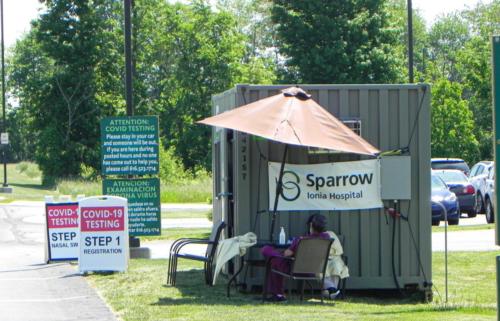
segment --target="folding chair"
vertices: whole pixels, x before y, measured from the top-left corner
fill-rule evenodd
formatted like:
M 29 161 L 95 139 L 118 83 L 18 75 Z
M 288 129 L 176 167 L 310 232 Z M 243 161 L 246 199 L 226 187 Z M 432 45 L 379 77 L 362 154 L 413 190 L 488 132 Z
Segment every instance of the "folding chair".
M 170 249 L 167 283 L 174 286 L 176 284 L 177 266 L 178 258 L 200 261 L 204 262 L 204 267 L 205 281 L 207 285 L 212 285 L 212 281 L 213 271 L 212 272 L 213 261 L 222 232 L 226 225 L 222 220 L 218 223 L 213 225 L 212 231 L 210 236 L 208 239 L 194 238 L 181 238 L 174 241 Z M 204 256 L 185 253 L 180 253 L 182 248 L 191 244 L 207 244 L 207 248 Z
M 303 300 L 304 292 L 304 281 L 309 281 L 316 280 L 320 282 L 321 286 L 323 285 L 325 276 L 325 270 L 327 265 L 332 239 L 309 238 L 305 238 L 300 240 L 294 257 L 288 257 L 280 256 L 278 257 L 290 261 L 290 269 L 288 273 L 271 268 L 271 262 L 276 257 L 269 258 L 267 272 L 269 273 L 276 273 L 290 280 L 296 280 L 301 281 L 300 288 L 301 293 L 300 298 L 301 302 Z M 266 297 L 267 285 L 267 273 L 263 293 L 263 297 Z M 290 284 L 288 288 L 289 296 L 291 296 L 291 287 Z M 321 301 L 323 304 L 323 297 L 320 290 Z

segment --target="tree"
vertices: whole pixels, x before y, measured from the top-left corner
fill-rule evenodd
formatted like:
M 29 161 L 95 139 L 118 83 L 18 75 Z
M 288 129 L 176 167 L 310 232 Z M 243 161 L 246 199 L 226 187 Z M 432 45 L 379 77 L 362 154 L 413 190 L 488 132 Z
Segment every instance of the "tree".
M 431 28 L 428 36 L 429 42 L 429 62 L 435 65 L 438 74 L 433 75 L 433 80 L 439 78 L 446 78 L 452 81 L 461 81 L 459 73 L 457 70 L 457 55 L 470 38 L 469 27 L 466 21 L 460 17 L 459 13 L 453 13 L 441 17 L 435 22 Z
M 470 109 L 474 118 L 474 132 L 479 142 L 481 159 L 492 159 L 493 153 L 492 120 L 491 71 L 491 51 L 489 43 L 484 41 L 478 37 L 473 37 L 457 55 L 457 69 L 463 79 L 464 91 L 464 97 L 468 100 Z
M 50 58 L 44 55 L 39 43 L 35 39 L 35 28 L 32 28 L 31 32 L 16 42 L 11 56 L 8 57 L 6 65 L 7 69 L 7 89 L 10 94 L 18 99 L 20 105 L 10 109 L 7 114 L 8 124 L 8 128 L 15 129 L 10 131 L 9 134 L 11 143 L 9 148 L 15 161 L 28 160 L 36 160 L 35 153 L 40 130 L 35 129 L 34 122 L 37 115 L 35 106 L 41 101 L 45 100 L 45 95 L 49 88 L 50 78 L 52 74 L 52 67 L 53 63 Z
M 35 159 L 40 166 L 46 182 L 62 177 L 80 176 L 84 168 L 100 169 L 99 120 L 107 116 L 125 115 L 122 1 L 46 0 L 47 11 L 36 21 L 27 37 L 16 45 L 9 70 L 10 90 L 19 100 L 19 114 L 26 118 L 26 134 L 21 135 L 35 148 Z M 194 122 L 211 114 L 211 96 L 232 87 L 242 74 L 241 64 L 244 56 L 244 37 L 237 30 L 235 19 L 228 12 L 214 12 L 206 2 L 199 0 L 190 5 L 172 4 L 162 0 L 136 0 L 133 10 L 134 38 L 134 92 L 135 114 L 160 114 L 161 136 L 165 146 L 175 151 L 189 170 L 197 166 L 210 167 L 210 129 Z
M 298 81 L 305 83 L 370 83 L 393 82 L 399 78 L 398 67 L 402 63 L 398 60 L 395 50 L 398 34 L 396 30 L 390 28 L 385 0 L 347 0 L 343 1 L 313 0 L 306 1 L 298 0 L 273 0 L 272 19 L 277 25 L 279 52 L 286 58 L 285 63 L 288 74 L 295 74 Z
M 178 6 L 174 8 L 179 16 L 179 24 L 172 32 L 175 38 L 172 54 L 175 58 L 174 78 L 173 82 L 175 91 L 169 98 L 169 104 L 162 114 L 162 126 L 166 129 L 165 146 L 175 145 L 178 154 L 187 168 L 193 168 L 198 165 L 207 168 L 211 168 L 210 142 L 211 128 L 194 123 L 198 120 L 211 115 L 211 96 L 226 90 L 235 84 L 239 72 L 238 67 L 244 54 L 244 44 L 242 35 L 237 31 L 235 21 L 232 16 L 225 12 L 214 13 L 205 2 L 198 2 L 191 7 L 183 6 Z
M 99 121 L 101 117 L 113 114 L 115 106 L 104 104 L 100 98 L 107 95 L 99 90 L 116 82 L 117 75 L 112 73 L 116 48 L 113 44 L 113 26 L 111 18 L 120 7 L 119 3 L 102 0 L 89 1 L 83 0 L 45 0 L 47 11 L 33 24 L 33 28 L 27 38 L 16 46 L 11 74 L 13 89 L 19 98 L 20 106 L 31 121 L 29 130 L 37 138 L 30 143 L 35 145 L 35 158 L 43 173 L 44 183 L 51 183 L 58 177 L 79 176 L 82 166 L 98 168 L 100 159 L 99 138 Z M 28 46 L 34 44 L 35 51 Z
M 396 31 L 398 35 L 398 40 L 395 49 L 400 65 L 394 67 L 399 69 L 400 76 L 398 80 L 404 82 L 408 82 L 408 23 L 407 0 L 389 0 L 387 7 L 390 28 Z M 428 36 L 424 18 L 418 9 L 413 8 L 412 23 L 413 21 L 413 30 L 414 72 L 416 81 L 424 81 L 427 67 L 429 65 L 428 48 Z
M 277 50 L 275 36 L 275 27 L 271 19 L 271 2 L 267 0 L 217 0 L 217 6 L 218 10 L 230 13 L 235 18 L 237 29 L 245 38 L 245 54 L 240 65 L 240 74 L 237 80 L 239 83 L 262 84 L 272 84 L 276 79 L 276 70 L 278 62 Z
M 480 144 L 480 159 L 493 159 L 492 116 L 492 95 L 491 72 L 492 68 L 491 63 L 491 36 L 500 33 L 500 1 L 494 1 L 488 4 L 479 3 L 476 7 L 469 10 L 465 10 L 462 14 L 465 20 L 471 33 L 471 37 L 456 55 L 457 65 L 456 67 L 464 86 L 464 96 L 469 102 L 469 106 L 474 116 L 475 127 L 474 132 Z
M 433 157 L 457 157 L 462 158 L 470 163 L 474 163 L 478 161 L 478 142 L 473 132 L 474 125 L 473 116 L 467 105 L 467 101 L 462 99 L 462 87 L 460 84 L 451 82 L 445 79 L 441 79 L 436 82 L 433 87 L 432 102 L 432 126 L 431 145 Z

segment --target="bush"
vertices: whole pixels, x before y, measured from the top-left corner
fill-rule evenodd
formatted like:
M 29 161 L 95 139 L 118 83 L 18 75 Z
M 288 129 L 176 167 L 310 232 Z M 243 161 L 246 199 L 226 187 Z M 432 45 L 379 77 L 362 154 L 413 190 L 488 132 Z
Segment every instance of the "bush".
M 102 181 L 92 181 L 77 179 L 72 180 L 70 179 L 66 179 L 64 180 L 59 180 L 57 183 L 57 192 L 63 195 L 71 195 L 75 197 L 79 195 L 91 196 L 102 195 Z
M 205 203 L 208 198 L 212 197 L 212 180 L 209 176 L 204 178 L 194 178 L 191 180 L 184 180 L 180 182 L 173 184 L 168 184 L 162 183 L 161 188 L 161 202 L 174 203 L 178 203 L 201 202 Z
M 180 159 L 176 156 L 174 147 L 164 149 L 160 143 L 160 172 L 159 174 L 161 182 L 161 202 L 183 203 L 188 202 L 206 202 L 212 198 L 212 180 L 211 173 L 201 167 L 197 167 L 191 171 L 185 169 Z
M 99 174 L 97 170 L 90 166 L 88 166 L 82 163 L 81 165 L 80 163 L 80 177 L 85 180 L 96 181 L 98 180 Z
M 16 165 L 16 170 L 19 172 L 24 174 L 30 178 L 34 178 L 41 177 L 41 172 L 37 164 L 28 162 L 22 162 Z
M 165 150 L 160 142 L 159 148 L 160 152 L 159 158 L 160 164 L 159 175 L 161 180 L 165 183 L 169 184 L 173 183 L 177 183 L 182 181 L 187 180 L 190 175 L 184 168 L 180 159 L 175 154 L 175 147 L 171 147 Z

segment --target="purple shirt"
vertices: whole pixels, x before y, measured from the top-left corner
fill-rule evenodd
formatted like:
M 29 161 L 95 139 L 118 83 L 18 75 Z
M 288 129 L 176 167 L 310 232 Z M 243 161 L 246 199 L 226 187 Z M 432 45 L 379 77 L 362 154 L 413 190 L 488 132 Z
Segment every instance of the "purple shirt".
M 294 238 L 291 244 L 288 249 L 294 253 L 296 252 L 299 242 L 302 239 L 316 238 L 329 239 L 330 237 L 330 235 L 329 234 L 325 232 L 320 232 L 322 233 L 313 233 L 306 236 L 303 236 Z

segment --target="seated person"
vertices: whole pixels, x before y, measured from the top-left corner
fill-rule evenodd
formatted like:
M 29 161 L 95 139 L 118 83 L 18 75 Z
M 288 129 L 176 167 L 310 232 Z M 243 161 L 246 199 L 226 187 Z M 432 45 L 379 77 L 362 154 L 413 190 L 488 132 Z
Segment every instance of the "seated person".
M 322 295 L 325 297 L 334 300 L 340 293 L 339 286 L 340 280 L 349 277 L 348 269 L 342 258 L 343 250 L 342 244 L 336 234 L 332 231 L 325 231 L 333 241 L 330 251 L 329 260 L 327 265 L 323 287 Z M 308 218 L 307 225 L 308 231 L 311 224 L 312 218 L 315 216 L 313 215 Z
M 338 287 L 340 280 L 349 277 L 349 273 L 348 268 L 341 257 L 343 253 L 343 249 L 339 239 L 336 234 L 332 231 L 325 232 L 328 233 L 330 238 L 334 240 L 330 249 L 329 260 L 327 265 L 323 287 L 323 296 L 330 299 L 335 299 L 340 293 Z
M 330 238 L 329 234 L 325 232 L 326 228 L 326 219 L 323 215 L 315 214 L 308 219 L 309 231 L 308 235 L 296 238 L 295 237 L 289 248 L 282 253 L 278 250 L 271 246 L 264 246 L 261 251 L 262 255 L 267 258 L 271 258 L 271 268 L 277 270 L 287 273 L 290 269 L 290 261 L 282 258 L 279 256 L 292 257 L 297 249 L 299 241 L 304 238 Z M 274 273 L 269 273 L 268 275 L 266 292 L 273 295 L 265 300 L 272 301 L 286 301 L 286 297 L 284 295 L 284 286 L 283 278 L 281 275 Z

